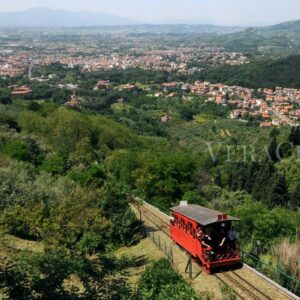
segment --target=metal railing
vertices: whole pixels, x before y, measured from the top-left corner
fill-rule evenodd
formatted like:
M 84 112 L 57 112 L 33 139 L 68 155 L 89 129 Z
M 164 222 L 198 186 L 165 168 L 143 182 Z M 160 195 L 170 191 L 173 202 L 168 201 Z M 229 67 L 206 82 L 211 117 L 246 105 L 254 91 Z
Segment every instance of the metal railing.
M 298 279 L 287 274 L 283 271 L 269 264 L 268 264 L 257 257 L 253 255 L 242 250 L 241 251 L 241 255 L 242 261 L 248 265 L 274 281 L 287 289 L 292 292 L 299 296 L 300 294 L 300 282 Z
M 155 232 L 152 232 L 146 231 L 146 235 L 158 246 L 160 250 L 164 252 L 168 259 L 171 263 L 173 266 L 174 261 L 173 250 L 172 246 L 170 246 L 158 233 L 156 236 Z

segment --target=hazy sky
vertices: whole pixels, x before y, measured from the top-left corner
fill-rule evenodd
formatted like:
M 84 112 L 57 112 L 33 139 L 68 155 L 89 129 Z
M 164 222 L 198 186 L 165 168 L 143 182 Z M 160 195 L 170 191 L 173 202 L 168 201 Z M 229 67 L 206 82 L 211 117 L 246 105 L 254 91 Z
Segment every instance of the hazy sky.
M 253 25 L 261 25 L 296 19 L 300 19 L 300 0 L 0 0 L 0 11 L 11 11 L 22 10 L 27 8 L 38 7 L 60 8 L 71 10 L 85 10 L 112 13 L 116 15 L 129 17 L 135 19 L 145 21 L 149 21 L 169 19 L 192 20 L 209 20 L 218 24 L 225 24 L 230 25 L 234 24 Z

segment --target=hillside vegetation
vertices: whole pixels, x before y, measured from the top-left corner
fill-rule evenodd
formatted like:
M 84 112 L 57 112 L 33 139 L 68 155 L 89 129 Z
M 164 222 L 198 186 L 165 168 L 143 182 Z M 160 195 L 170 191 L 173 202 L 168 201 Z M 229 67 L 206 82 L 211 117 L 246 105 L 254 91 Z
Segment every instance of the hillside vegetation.
M 295 88 L 300 88 L 300 55 L 295 55 L 276 60 L 274 59 L 255 61 L 248 64 L 237 66 L 231 66 L 225 65 L 209 70 L 202 74 L 202 78 L 209 81 L 226 83 L 230 85 L 237 85 L 255 88 L 265 87 L 274 88 L 277 86 Z
M 194 95 L 188 97 L 176 90 L 172 98 L 164 96 L 154 97 L 147 83 L 149 73 L 139 77 L 146 79 L 143 87 L 131 92 L 113 90 L 97 94 L 83 89 L 82 94 L 86 98 L 78 108 L 70 109 L 61 105 L 57 94 L 50 85 L 37 84 L 33 88 L 32 99 L 3 101 L 0 111 L 0 228 L 4 233 L 44 244 L 43 253 L 17 252 L 0 263 L 0 289 L 8 298 L 17 299 L 128 299 L 138 297 L 145 300 L 152 291 L 152 281 L 145 275 L 140 283 L 139 296 L 131 289 L 123 272 L 128 264 L 127 259 L 114 259 L 114 251 L 120 247 L 134 245 L 142 238 L 141 223 L 130 210 L 129 201 L 133 194 L 167 209 L 183 200 L 224 211 L 242 219 L 238 227 L 243 249 L 257 255 L 257 240 L 261 243 L 261 257 L 272 257 L 270 264 L 276 265 L 292 276 L 299 274 L 299 265 L 292 266 L 289 260 L 273 248 L 284 242 L 291 249 L 297 249 L 300 218 L 299 208 L 300 174 L 298 151 L 300 131 L 286 127 L 278 129 L 260 129 L 254 122 L 244 123 L 227 119 L 230 108 L 206 102 L 206 97 Z M 95 73 L 79 81 L 80 86 L 88 85 L 90 90 L 100 73 Z M 177 289 L 172 295 L 186 290 L 193 297 L 193 292 L 175 275 Z M 281 147 L 281 161 L 276 156 L 277 145 L 285 141 L 293 142 L 295 146 Z M 160 300 L 169 289 L 163 282 L 161 290 L 155 291 L 155 297 Z M 78 284 L 67 290 L 64 282 L 75 275 Z M 161 121 L 162 114 L 167 114 L 171 117 L 167 123 Z M 139 70 L 131 71 L 122 76 L 138 75 Z M 118 75 L 112 70 L 108 75 L 111 80 Z M 243 146 L 252 150 L 244 157 Z
M 249 28 L 245 30 L 235 33 L 227 34 L 213 38 L 210 38 L 209 41 L 233 51 L 240 51 L 249 55 L 276 56 L 295 54 L 300 54 L 300 20 L 295 20 L 271 26 Z

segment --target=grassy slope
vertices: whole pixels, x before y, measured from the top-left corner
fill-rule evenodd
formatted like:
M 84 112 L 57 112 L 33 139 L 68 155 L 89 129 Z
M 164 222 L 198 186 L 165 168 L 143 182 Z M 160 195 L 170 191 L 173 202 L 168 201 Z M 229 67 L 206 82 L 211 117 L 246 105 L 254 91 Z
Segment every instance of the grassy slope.
M 133 287 L 137 286 L 140 276 L 142 275 L 146 268 L 150 263 L 163 257 L 165 257 L 164 253 L 158 249 L 158 248 L 151 240 L 147 238 L 140 241 L 138 244 L 131 247 L 123 247 L 117 250 L 115 254 L 116 254 L 117 258 L 128 257 L 133 260 L 133 264 L 126 268 L 125 271 L 126 276 Z

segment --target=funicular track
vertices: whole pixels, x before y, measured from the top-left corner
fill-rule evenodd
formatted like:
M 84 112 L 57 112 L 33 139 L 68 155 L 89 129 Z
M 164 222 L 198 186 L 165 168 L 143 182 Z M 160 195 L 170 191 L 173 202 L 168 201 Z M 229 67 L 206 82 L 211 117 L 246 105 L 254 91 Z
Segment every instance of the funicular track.
M 218 273 L 210 276 L 216 277 L 219 282 L 227 285 L 232 288 L 239 299 L 252 299 L 257 300 L 264 299 L 262 300 L 300 299 L 300 298 L 287 291 L 286 289 L 277 285 L 270 280 L 266 280 L 263 275 L 259 276 L 256 271 L 255 273 L 245 265 L 242 271 L 258 277 L 260 281 L 264 281 L 265 288 L 259 287 L 248 280 L 248 276 L 242 276 L 238 270 Z M 170 239 L 168 217 L 167 215 L 155 207 L 145 202 L 141 205 L 133 205 L 140 213 L 143 220 L 147 220 L 156 230 L 161 232 L 173 243 Z M 176 245 L 176 249 L 188 257 L 188 253 L 180 247 Z M 197 261 L 194 261 L 195 265 L 201 270 L 202 270 Z

